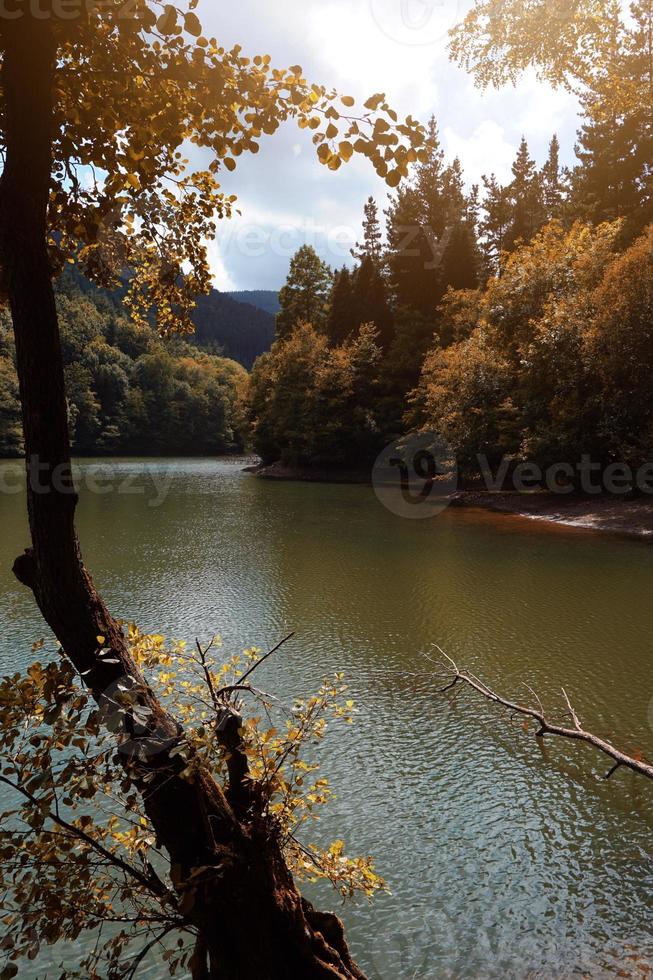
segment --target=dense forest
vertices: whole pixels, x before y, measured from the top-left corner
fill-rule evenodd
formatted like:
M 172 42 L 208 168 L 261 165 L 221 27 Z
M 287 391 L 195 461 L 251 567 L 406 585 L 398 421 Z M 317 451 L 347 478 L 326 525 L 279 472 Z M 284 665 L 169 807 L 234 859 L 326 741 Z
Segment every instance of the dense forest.
M 276 293 L 228 294 L 214 290 L 198 299 L 193 315 L 195 334 L 161 340 L 154 329 L 132 323 L 123 303 L 125 289 L 109 290 L 96 286 L 72 264 L 57 281 L 56 290 L 66 364 L 70 431 L 74 450 L 78 455 L 145 454 L 219 454 L 243 449 L 243 427 L 240 409 L 246 378 L 246 370 L 273 343 Z M 22 453 L 20 409 L 12 332 L 8 309 L 0 310 L 0 457 L 13 457 Z
M 460 160 L 445 161 L 435 120 L 430 121 L 427 155 L 414 167 L 412 177 L 399 186 L 383 219 L 372 197 L 364 207 L 363 240 L 354 250 L 355 267 L 332 271 L 309 246 L 303 247 L 292 261 L 288 280 L 281 292 L 275 345 L 253 367 L 247 409 L 251 440 L 264 461 L 280 460 L 289 466 L 356 467 L 369 464 L 382 447 L 408 431 L 436 431 L 453 448 L 466 477 L 479 473 L 479 455 L 493 465 L 501 458 L 574 465 L 586 454 L 601 467 L 617 460 L 640 466 L 653 452 L 653 413 L 650 396 L 653 346 L 653 103 L 644 101 L 616 118 L 605 119 L 599 77 L 594 90 L 583 93 L 584 120 L 578 135 L 575 167 L 561 167 L 559 139 L 552 137 L 547 158 L 538 168 L 523 137 L 514 160 L 511 180 L 503 185 L 493 174 L 483 177 L 483 188 L 466 186 Z M 623 72 L 639 73 L 650 49 L 650 4 L 632 8 L 637 28 L 629 47 L 620 53 Z
M 547 157 L 538 167 L 522 137 L 507 184 L 485 174 L 481 186 L 467 185 L 461 160 L 446 161 L 434 118 L 430 122 L 425 146 L 407 179 L 400 182 L 384 216 L 372 197 L 364 206 L 362 241 L 352 250 L 355 266 L 332 270 L 308 244 L 297 251 L 282 292 L 253 291 L 200 295 L 192 315 L 196 334 L 162 342 L 153 330 L 129 323 L 120 291 L 112 293 L 89 283 L 73 265 L 56 286 L 66 357 L 70 428 L 76 453 L 217 453 L 253 447 L 267 463 L 276 460 L 295 466 L 359 468 L 368 466 L 382 447 L 410 430 L 436 431 L 450 444 L 466 476 L 477 475 L 480 455 L 494 465 L 502 458 L 576 464 L 584 453 L 604 466 L 616 460 L 641 465 L 653 450 L 653 423 L 648 387 L 653 360 L 653 128 L 651 103 L 634 101 L 630 110 L 607 116 L 603 102 L 605 78 L 600 72 L 581 97 L 584 118 L 577 138 L 575 167 L 561 166 L 559 140 L 553 134 Z M 0 455 L 13 455 L 21 451 L 18 397 L 8 313 L 0 317 Z M 644 3 L 633 6 L 634 29 L 627 47 L 616 37 L 613 52 L 622 77 L 640 77 L 650 49 L 650 8 Z M 252 370 L 249 382 L 240 368 L 225 356 Z
M 228 294 L 212 289 L 209 294 L 197 296 L 197 305 L 192 315 L 195 330 L 194 339 L 199 345 L 212 349 L 238 361 L 249 370 L 258 356 L 269 349 L 274 339 L 275 331 L 274 309 L 276 294 Z
M 238 404 L 248 374 L 240 364 L 202 349 L 179 336 L 163 342 L 154 329 L 131 322 L 116 297 L 94 287 L 82 288 L 79 274 L 71 272 L 57 281 L 56 294 L 66 374 L 69 425 L 74 451 L 80 455 L 139 454 L 218 454 L 242 449 Z M 0 456 L 16 456 L 22 451 L 19 393 L 14 364 L 13 338 L 8 311 L 0 311 Z

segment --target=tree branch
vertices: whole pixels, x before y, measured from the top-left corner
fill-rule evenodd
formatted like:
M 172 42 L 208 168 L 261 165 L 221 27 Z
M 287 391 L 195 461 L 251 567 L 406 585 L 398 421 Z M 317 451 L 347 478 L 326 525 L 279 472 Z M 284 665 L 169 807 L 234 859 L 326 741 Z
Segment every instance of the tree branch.
M 547 734 L 586 743 L 612 759 L 614 764 L 604 778 L 609 779 L 618 768 L 625 767 L 653 781 L 653 766 L 624 753 L 605 740 L 584 729 L 564 688 L 562 692 L 574 726 L 570 728 L 558 725 L 548 720 L 537 695 L 538 709 L 513 702 L 501 696 L 469 672 L 459 669 L 456 663 L 438 647 L 436 647 L 444 660 L 439 665 L 453 679 L 440 689 L 440 694 L 453 689 L 457 684 L 463 684 L 480 694 L 487 700 L 499 705 L 514 713 L 533 719 L 540 725 L 535 737 L 542 738 Z
M 48 815 L 49 819 L 73 836 L 82 841 L 106 859 L 109 863 L 137 881 L 143 887 L 160 899 L 171 899 L 170 892 L 157 876 L 152 877 L 143 873 L 106 848 L 91 836 L 78 827 L 68 822 L 55 812 L 49 810 Z M 0 781 L 22 795 L 34 806 L 40 807 L 40 801 L 24 787 L 0 774 Z

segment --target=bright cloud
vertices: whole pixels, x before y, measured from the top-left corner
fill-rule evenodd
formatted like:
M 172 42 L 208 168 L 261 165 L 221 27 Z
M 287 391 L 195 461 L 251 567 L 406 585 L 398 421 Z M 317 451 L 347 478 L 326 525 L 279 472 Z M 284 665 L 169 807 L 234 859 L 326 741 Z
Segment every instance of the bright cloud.
M 301 63 L 307 76 L 361 100 L 382 90 L 398 113 L 424 119 L 435 113 L 448 159 L 460 156 L 468 183 L 479 182 L 481 174 L 493 172 L 506 180 L 522 134 L 526 136 L 534 158 L 543 163 L 552 132 L 558 132 L 564 159 L 571 162 L 577 119 L 575 99 L 527 75 L 517 87 L 485 92 L 475 89 L 469 76 L 448 61 L 445 34 L 471 4 L 469 0 L 284 0 L 282 6 L 262 0 L 242 0 L 233 6 L 200 0 L 200 13 L 208 32 L 216 35 L 222 44 L 240 43 L 247 52 L 268 52 L 278 65 Z M 309 135 L 289 124 L 262 145 L 260 154 L 250 159 L 241 158 L 237 171 L 225 179 L 225 190 L 238 194 L 242 217 L 224 223 L 211 255 L 217 288 L 278 288 L 284 281 L 292 252 L 304 242 L 312 243 L 333 267 L 348 260 L 350 246 L 359 237 L 363 204 L 373 194 L 382 208 L 387 205 L 387 191 L 366 160 L 355 159 L 335 175 L 318 165 Z

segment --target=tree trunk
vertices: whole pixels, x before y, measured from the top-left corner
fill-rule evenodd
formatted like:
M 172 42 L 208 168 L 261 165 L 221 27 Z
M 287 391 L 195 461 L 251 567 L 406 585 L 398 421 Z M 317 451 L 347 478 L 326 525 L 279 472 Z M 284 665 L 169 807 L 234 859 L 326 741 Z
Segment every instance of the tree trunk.
M 209 868 L 197 886 L 188 919 L 198 928 L 208 977 L 229 980 L 292 980 L 363 976 L 350 958 L 338 919 L 317 913 L 301 899 L 270 830 L 238 818 L 211 773 L 201 773 L 192 784 L 180 777 L 181 758 L 168 755 L 181 736 L 178 724 L 162 709 L 132 659 L 121 630 L 109 613 L 82 562 L 74 521 L 77 500 L 72 478 L 62 355 L 47 246 L 47 215 L 55 122 L 53 96 L 57 49 L 52 20 L 25 16 L 0 24 L 6 158 L 0 185 L 0 265 L 13 320 L 27 462 L 27 495 L 32 547 L 16 560 L 13 570 L 21 582 L 32 590 L 44 618 L 101 706 L 120 679 L 129 678 L 150 718 L 146 731 L 139 733 L 128 716 L 131 756 L 125 755 L 125 765 L 144 798 L 144 805 L 160 842 L 165 848 L 181 889 L 192 868 Z M 112 650 L 112 657 L 100 656 L 100 647 Z

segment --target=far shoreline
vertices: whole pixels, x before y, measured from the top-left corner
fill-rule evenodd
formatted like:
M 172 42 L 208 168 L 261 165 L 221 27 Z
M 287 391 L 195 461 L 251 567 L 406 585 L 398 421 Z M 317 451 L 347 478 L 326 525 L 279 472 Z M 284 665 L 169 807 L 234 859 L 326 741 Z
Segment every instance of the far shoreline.
M 575 493 L 556 494 L 549 491 L 494 491 L 475 488 L 457 490 L 451 497 L 449 506 L 461 508 L 474 508 L 562 527 L 622 535 L 653 542 L 653 496 L 644 494 L 639 496 L 598 494 L 594 495 Z M 370 471 L 289 467 L 279 463 L 266 464 L 258 463 L 244 468 L 244 472 L 250 473 L 260 479 L 296 482 L 371 485 Z

